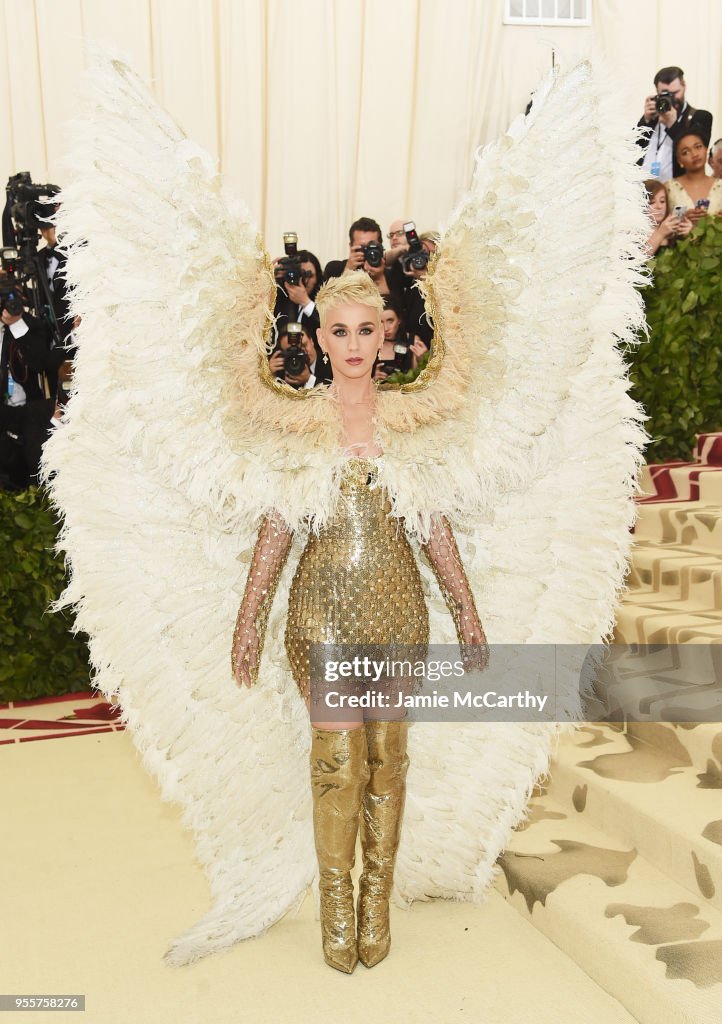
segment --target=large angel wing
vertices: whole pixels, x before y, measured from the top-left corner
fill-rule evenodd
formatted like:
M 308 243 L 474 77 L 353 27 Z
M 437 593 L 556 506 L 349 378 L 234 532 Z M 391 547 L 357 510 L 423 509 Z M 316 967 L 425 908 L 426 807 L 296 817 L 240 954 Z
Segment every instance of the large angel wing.
M 386 466 L 386 482 L 398 512 L 424 532 L 427 514 L 445 509 L 452 522 L 490 643 L 596 645 L 609 636 L 626 570 L 637 478 L 645 439 L 643 410 L 630 398 L 622 347 L 634 343 L 645 318 L 636 286 L 643 278 L 647 224 L 634 144 L 605 75 L 584 62 L 564 77 L 552 73 L 537 92 L 530 115 L 516 120 L 504 137 L 480 153 L 472 186 L 452 216 L 424 288 L 439 340 L 422 384 L 380 396 L 397 459 Z M 435 725 L 411 730 L 408 805 L 395 884 L 400 902 L 436 896 L 482 900 L 512 827 L 524 818 L 531 789 L 545 771 L 557 736 L 567 726 L 512 723 L 453 727 Z M 570 722 L 582 715 L 578 673 L 568 672 L 558 695 Z M 432 640 L 453 642 L 453 628 L 438 595 L 432 600 Z M 418 463 L 413 478 L 404 472 L 404 460 Z M 423 568 L 432 594 L 436 593 L 429 568 Z M 580 651 L 564 649 L 572 665 Z
M 267 392 L 256 373 L 274 285 L 250 218 L 224 195 L 211 160 L 160 109 L 145 86 L 122 61 L 100 58 L 85 79 L 86 111 L 74 131 L 71 147 L 73 181 L 63 191 L 57 221 L 67 253 L 73 312 L 81 316 L 72 395 L 64 423 L 47 442 L 43 457 L 53 499 L 65 518 L 60 543 L 67 552 L 73 576 L 61 602 L 75 606 L 77 627 L 89 635 L 95 685 L 117 703 L 147 769 L 158 779 L 163 799 L 179 802 L 209 881 L 213 903 L 211 911 L 168 950 L 167 961 L 179 965 L 261 932 L 301 900 L 315 872 L 307 776 L 308 716 L 288 673 L 281 635 L 289 572 L 281 580 L 275 614 L 269 624 L 259 687 L 241 692 L 230 677 L 230 640 L 261 511 L 276 504 L 269 439 L 259 425 Z M 228 439 L 225 417 L 235 402 L 234 445 Z M 264 394 L 252 405 L 253 387 Z

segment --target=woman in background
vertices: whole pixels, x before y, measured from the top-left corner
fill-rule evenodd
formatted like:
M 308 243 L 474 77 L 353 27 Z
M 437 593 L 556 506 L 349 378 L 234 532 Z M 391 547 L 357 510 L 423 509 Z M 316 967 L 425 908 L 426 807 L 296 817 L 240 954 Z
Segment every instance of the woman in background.
M 375 381 L 382 382 L 391 375 L 397 372 L 405 372 L 416 367 L 418 360 L 427 352 L 427 346 L 416 337 L 411 344 L 405 325 L 404 303 L 401 297 L 393 293 L 383 297 L 384 308 L 381 316 L 384 339 L 374 371 L 373 376 Z
M 689 130 L 675 142 L 675 155 L 685 173 L 665 183 L 669 208 L 680 206 L 686 207 L 686 217 L 694 227 L 701 218 L 708 215 L 722 215 L 722 180 L 706 174 L 707 146 L 701 135 L 693 130 Z
M 646 243 L 650 256 L 654 256 L 660 248 L 674 244 L 675 240 L 687 236 L 692 229 L 693 225 L 684 215 L 680 216 L 669 211 L 667 192 L 664 183 L 655 178 L 645 180 L 644 185 L 647 194 L 648 204 L 648 213 L 655 226 Z

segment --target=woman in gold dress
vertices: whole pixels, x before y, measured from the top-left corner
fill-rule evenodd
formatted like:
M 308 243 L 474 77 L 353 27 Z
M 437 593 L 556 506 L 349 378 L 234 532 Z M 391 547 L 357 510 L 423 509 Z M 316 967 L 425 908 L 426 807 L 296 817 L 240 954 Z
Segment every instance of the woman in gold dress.
M 318 535 L 310 534 L 290 587 L 285 643 L 293 675 L 311 713 L 312 743 L 310 759 L 315 846 L 318 859 L 323 954 L 328 965 L 350 974 L 359 960 L 369 968 L 386 957 L 390 949 L 389 902 L 405 797 L 408 722 L 403 720 L 403 709 L 352 713 L 343 721 L 329 721 L 311 711 L 310 644 L 427 644 L 430 624 L 420 574 L 405 532 L 391 515 L 389 501 L 378 484 L 377 467 L 383 456 L 373 435 L 376 388 L 371 371 L 383 343 L 381 295 L 366 274 L 354 272 L 328 282 L 316 296 L 321 325 L 317 336 L 326 361 L 330 359 L 344 430 L 346 460 L 337 514 Z M 235 629 L 232 656 L 234 674 L 239 684 L 254 684 L 267 621 L 276 586 L 292 542 L 292 533 L 273 511 L 261 524 Z M 423 546 L 453 618 L 460 643 L 481 645 L 482 661 L 487 657 L 486 639 L 451 529 L 443 516 L 436 516 L 428 542 Z M 363 853 L 356 921 L 351 877 L 359 820 Z

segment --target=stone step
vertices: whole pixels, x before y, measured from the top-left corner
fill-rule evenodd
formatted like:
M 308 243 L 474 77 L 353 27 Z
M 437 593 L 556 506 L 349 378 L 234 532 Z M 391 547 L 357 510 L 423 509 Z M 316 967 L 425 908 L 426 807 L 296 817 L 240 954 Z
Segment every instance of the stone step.
M 613 838 L 592 824 L 582 805 L 558 803 L 544 792 L 532 798 L 528 823 L 514 834 L 507 850 L 499 859 L 500 874 L 495 878 L 495 888 L 603 988 L 620 1001 L 641 1024 L 707 1024 L 719 1019 L 722 1002 L 722 913 L 657 870 L 635 848 Z
M 638 504 L 638 515 L 634 531 L 635 541 L 651 541 L 658 544 L 666 544 L 685 547 L 722 556 L 722 504 L 701 504 L 697 502 L 654 502 Z
M 619 724 L 596 723 L 581 727 L 588 732 L 591 740 L 604 735 L 598 730 L 611 730 L 625 735 L 630 744 L 643 743 L 660 749 L 667 758 L 678 755 L 682 747 L 689 759 L 680 761 L 682 766 L 688 765 L 701 773 L 716 771 L 715 766 L 710 767 L 711 762 L 718 762 L 718 767 L 722 767 L 722 720 L 700 722 L 673 722 L 669 721 L 653 722 L 630 722 Z M 722 718 L 722 707 L 720 707 L 718 718 Z M 575 736 L 576 741 L 582 746 L 580 738 Z M 687 648 L 681 647 L 676 650 L 683 652 Z
M 546 795 L 558 803 L 582 811 L 590 823 L 625 847 L 634 847 L 651 865 L 689 891 L 693 898 L 713 906 L 722 914 L 722 764 L 715 762 L 710 771 L 701 772 L 691 764 L 690 754 L 679 741 L 675 732 L 657 723 L 636 723 L 625 732 L 602 726 L 591 748 L 587 737 L 576 733 L 574 743 L 565 743 L 553 764 Z
M 722 646 L 718 643 L 699 643 L 661 644 L 646 646 L 620 643 L 609 646 L 604 663 L 589 676 L 590 695 L 586 717 L 589 722 L 607 723 L 612 727 L 635 735 L 649 743 L 654 743 L 659 736 L 665 749 L 669 739 L 665 729 L 678 732 L 680 743 L 697 728 L 697 736 L 693 741 L 703 758 L 698 762 L 703 769 L 707 759 L 714 754 L 712 743 L 714 728 L 722 719 Z
M 699 463 L 722 466 L 722 432 L 714 432 L 697 435 L 694 454 L 695 460 Z
M 715 555 L 684 547 L 660 544 L 648 541 L 638 541 L 632 549 L 632 562 L 627 583 L 629 589 L 624 600 L 642 595 L 654 594 L 666 600 L 673 599 L 681 601 L 688 600 L 694 601 L 717 600 L 714 580 L 722 578 L 722 559 Z M 702 589 L 709 592 L 709 597 L 696 593 L 700 584 L 712 584 Z M 692 573 L 691 569 L 701 569 L 702 573 Z M 708 579 L 706 573 L 712 574 Z
M 685 610 L 672 602 L 667 606 L 656 603 L 650 598 L 650 604 L 624 600 L 617 609 L 614 642 L 632 644 L 722 643 L 722 618 L 716 610 L 705 614 Z
M 697 723 L 668 723 L 657 723 L 656 728 L 668 730 L 673 733 L 675 741 L 683 747 L 689 756 L 691 765 L 698 773 L 706 773 L 711 777 L 718 773 L 722 776 L 722 709 L 721 707 L 716 720 Z M 646 728 L 646 723 L 637 723 L 634 728 L 638 730 Z M 722 793 L 719 800 L 721 807 L 719 817 L 722 817 Z

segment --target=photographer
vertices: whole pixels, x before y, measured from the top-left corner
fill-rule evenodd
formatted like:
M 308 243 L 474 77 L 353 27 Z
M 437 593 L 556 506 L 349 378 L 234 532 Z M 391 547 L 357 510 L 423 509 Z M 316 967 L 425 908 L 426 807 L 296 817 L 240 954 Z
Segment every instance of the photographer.
M 338 260 L 330 261 L 326 266 L 324 272 L 324 281 L 341 276 L 345 271 L 364 270 L 368 272 L 369 266 L 377 268 L 382 264 L 384 254 L 381 228 L 375 220 L 367 217 L 361 217 L 352 224 L 349 230 L 349 251 L 346 260 Z
M 324 272 L 324 281 L 337 277 L 348 271 L 362 270 L 371 277 L 382 295 L 386 295 L 392 292 L 401 293 L 408 287 L 408 283 L 397 261 L 391 267 L 387 266 L 380 227 L 376 221 L 370 218 L 362 217 L 351 225 L 349 232 L 349 254 L 346 260 L 329 261 Z
M 409 251 L 400 258 L 400 263 L 411 284 L 405 295 L 405 321 L 416 343 L 421 342 L 426 349 L 430 348 L 432 343 L 434 328 L 427 315 L 423 297 L 415 282 L 422 280 L 426 277 L 429 259 L 436 250 L 439 236 L 434 232 L 427 232 L 417 236 L 415 229 L 408 231 Z
M 319 385 L 331 383 L 332 377 L 330 363 L 324 363 L 319 349 L 313 339 L 308 323 L 287 322 L 279 328 L 277 349 L 269 356 L 269 368 L 271 373 L 296 389 L 309 389 Z
M 683 70 L 675 65 L 659 69 L 654 79 L 656 93 L 646 97 L 642 116 L 637 126 L 648 130 L 636 141 L 645 152 L 638 162 L 644 168 L 647 177 L 652 177 L 664 182 L 683 173 L 683 169 L 677 160 L 674 151 L 675 142 L 686 132 L 692 129 L 700 133 L 705 140 L 705 145 L 709 145 L 712 128 L 712 116 L 709 111 L 692 108 L 685 99 L 686 86 Z
M 394 220 L 391 224 L 386 237 L 389 243 L 389 247 L 385 253 L 387 267 L 391 267 L 403 254 L 407 252 L 409 247 L 404 226 L 408 222 L 408 218 Z
M 55 405 L 54 394 L 47 375 L 50 363 L 51 335 L 49 325 L 24 311 L 23 298 L 16 289 L 3 293 L 1 301 L 0 392 L 3 399 L 0 409 L 0 484 L 17 490 L 27 486 L 37 474 L 42 445 L 47 437 Z
M 315 304 L 315 297 L 322 283 L 322 273 L 320 264 L 316 256 L 308 250 L 297 250 L 297 234 L 288 231 L 284 236 L 285 256 L 273 261 L 274 271 L 277 287 L 274 314 L 278 330 L 288 322 L 300 322 L 307 326 L 313 337 L 320 323 Z
M 63 342 L 67 345 L 73 327 L 69 314 L 69 304 L 65 279 L 66 255 L 57 249 L 57 238 L 55 226 L 42 219 L 42 213 L 38 210 L 36 215 L 40 223 L 39 230 L 46 243 L 45 247 L 40 250 L 38 254 L 44 268 L 52 301 L 53 313 Z

